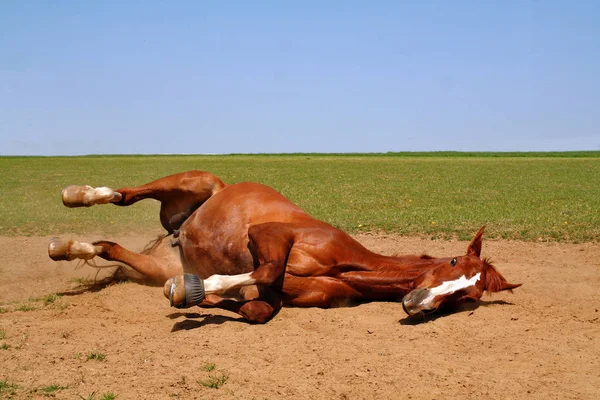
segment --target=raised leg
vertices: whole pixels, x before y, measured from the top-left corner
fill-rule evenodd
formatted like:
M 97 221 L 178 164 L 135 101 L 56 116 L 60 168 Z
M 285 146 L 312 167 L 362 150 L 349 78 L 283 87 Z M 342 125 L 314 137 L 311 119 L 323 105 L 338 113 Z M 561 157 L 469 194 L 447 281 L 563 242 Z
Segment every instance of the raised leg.
M 138 187 L 123 187 L 115 190 L 105 187 L 94 188 L 90 186 L 70 186 L 63 190 L 62 195 L 63 204 L 68 207 L 87 207 L 98 204 L 106 204 L 111 203 L 122 206 L 127 206 L 146 198 L 151 198 L 161 202 L 160 220 L 164 228 L 170 233 L 179 228 L 184 221 L 201 205 L 210 197 L 224 188 L 225 184 L 217 177 L 207 172 L 197 171 L 190 171 L 165 177 Z
M 107 187 L 100 187 L 96 188 L 86 185 L 79 186 L 77 185 L 66 187 L 62 192 L 62 200 L 64 205 L 71 208 L 78 207 L 89 207 L 93 205 L 100 204 L 115 203 L 122 200 L 122 195 Z
M 107 241 L 101 241 L 89 243 L 72 240 L 63 240 L 59 238 L 52 238 L 48 247 L 48 251 L 50 258 L 56 261 L 77 259 L 90 260 L 97 256 L 109 261 L 116 261 L 126 264 L 155 284 L 162 285 L 170 278 L 184 272 L 177 249 L 172 249 L 168 241 L 163 239 L 152 247 L 146 254 L 133 252 L 115 243 Z

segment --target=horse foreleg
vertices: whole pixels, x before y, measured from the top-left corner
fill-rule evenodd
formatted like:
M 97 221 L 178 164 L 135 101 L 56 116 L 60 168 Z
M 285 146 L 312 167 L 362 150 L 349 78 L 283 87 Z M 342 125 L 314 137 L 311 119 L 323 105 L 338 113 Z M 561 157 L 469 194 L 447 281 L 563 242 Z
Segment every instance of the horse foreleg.
M 181 263 L 177 261 L 176 256 L 158 257 L 152 254 L 142 254 L 131 251 L 115 243 L 107 241 L 99 241 L 91 243 L 81 242 L 73 240 L 63 240 L 59 238 L 52 238 L 48 247 L 48 253 L 50 258 L 56 261 L 65 260 L 71 261 L 77 259 L 90 260 L 97 256 L 109 261 L 114 261 L 124 263 L 154 283 L 161 285 L 170 278 L 182 273 L 183 269 Z
M 188 308 L 202 303 L 208 295 L 221 295 L 231 291 L 234 289 L 255 284 L 256 280 L 251 278 L 252 273 L 248 273 L 235 275 L 213 275 L 204 280 L 193 274 L 187 273 L 170 278 L 165 282 L 163 292 L 166 298 L 168 298 L 171 306 L 178 308 Z
M 219 296 L 210 294 L 198 305 L 202 307 L 219 308 L 233 312 L 240 315 L 250 322 L 255 323 L 264 323 L 271 319 L 276 312 L 280 310 L 282 303 L 280 296 L 266 288 L 261 288 L 260 293 L 259 290 L 251 290 L 242 294 L 245 299 L 241 301 L 223 298 Z M 257 289 L 254 285 L 249 287 Z
M 281 223 L 266 223 L 249 228 L 248 236 L 250 240 L 249 244 L 258 266 L 254 271 L 236 275 L 213 275 L 204 280 L 195 275 L 187 273 L 168 280 L 164 287 L 164 295 L 169 299 L 172 306 L 179 308 L 186 308 L 200 304 L 207 294 L 222 294 L 234 289 L 252 285 L 269 286 L 281 288 L 285 269 L 285 263 L 294 242 L 294 233 L 289 225 Z

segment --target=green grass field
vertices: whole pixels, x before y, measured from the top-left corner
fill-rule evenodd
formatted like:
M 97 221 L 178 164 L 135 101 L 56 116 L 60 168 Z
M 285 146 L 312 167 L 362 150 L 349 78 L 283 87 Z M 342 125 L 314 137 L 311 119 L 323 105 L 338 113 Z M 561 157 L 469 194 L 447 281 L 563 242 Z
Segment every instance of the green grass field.
M 126 208 L 107 205 L 78 209 L 68 209 L 62 205 L 60 195 L 62 188 L 74 184 L 116 187 L 138 185 L 174 173 L 194 169 L 210 171 L 228 183 L 255 181 L 274 187 L 313 215 L 347 231 L 380 231 L 432 237 L 468 239 L 483 225 L 487 224 L 487 237 L 526 240 L 545 240 L 574 242 L 597 241 L 600 237 L 600 152 L 552 153 L 409 153 L 330 155 L 303 154 L 289 155 L 169 156 L 8 157 L 0 157 L 0 227 L 4 235 L 40 235 L 101 233 L 107 236 L 129 232 L 161 232 L 158 216 L 159 204 L 149 199 Z

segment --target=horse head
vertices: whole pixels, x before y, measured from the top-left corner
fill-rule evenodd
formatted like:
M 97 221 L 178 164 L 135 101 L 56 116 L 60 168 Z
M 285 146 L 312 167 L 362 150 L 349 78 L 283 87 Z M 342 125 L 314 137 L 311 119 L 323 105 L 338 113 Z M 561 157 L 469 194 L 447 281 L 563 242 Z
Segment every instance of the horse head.
M 404 297 L 402 303 L 404 309 L 410 316 L 421 313 L 430 313 L 442 308 L 450 308 L 455 307 L 467 301 L 476 301 L 480 299 L 484 291 L 491 292 L 497 292 L 505 290 L 511 290 L 522 285 L 508 283 L 504 277 L 485 259 L 481 259 L 482 238 L 485 226 L 479 230 L 468 247 L 466 255 L 440 260 L 440 264 L 424 273 L 414 280 L 411 286 L 412 290 Z

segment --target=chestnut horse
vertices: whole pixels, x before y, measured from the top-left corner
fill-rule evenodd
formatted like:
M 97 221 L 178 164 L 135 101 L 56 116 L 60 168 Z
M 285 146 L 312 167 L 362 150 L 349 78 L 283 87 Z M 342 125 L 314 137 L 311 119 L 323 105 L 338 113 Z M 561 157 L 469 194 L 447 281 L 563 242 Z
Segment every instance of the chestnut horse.
M 490 263 L 480 257 L 484 227 L 477 233 L 468 247 L 465 255 L 445 258 L 409 255 L 403 256 L 384 256 L 371 252 L 343 231 L 312 217 L 272 188 L 256 183 L 242 183 L 227 185 L 209 172 L 191 171 L 168 176 L 139 187 L 126 187 L 115 190 L 106 187 L 70 186 L 62 192 L 63 202 L 68 208 L 110 203 L 121 206 L 128 206 L 142 199 L 151 198 L 161 202 L 160 221 L 168 233 L 148 251 L 140 254 L 108 241 L 89 243 L 53 238 L 48 246 L 49 256 L 55 260 L 90 259 L 97 256 L 107 260 L 122 262 L 155 283 L 164 285 L 164 293 L 173 307 L 184 308 L 196 305 L 221 308 L 236 312 L 251 322 L 265 323 L 284 305 L 303 307 L 331 307 L 347 304 L 351 301 L 401 300 L 406 313 L 413 315 L 478 300 L 485 291 L 494 292 L 516 288 L 521 285 L 508 283 Z

